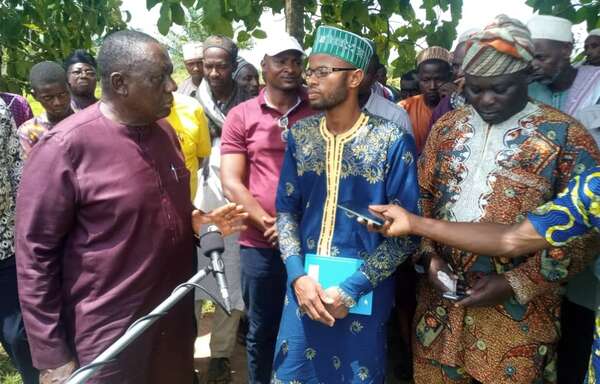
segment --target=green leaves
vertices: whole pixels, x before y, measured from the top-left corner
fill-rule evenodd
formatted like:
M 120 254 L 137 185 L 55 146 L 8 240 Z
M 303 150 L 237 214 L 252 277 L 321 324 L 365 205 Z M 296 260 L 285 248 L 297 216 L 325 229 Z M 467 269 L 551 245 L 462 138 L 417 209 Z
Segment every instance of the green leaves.
M 171 9 L 172 21 L 177 24 L 182 25 L 184 25 L 186 21 L 185 14 L 183 9 L 180 4 L 174 3 L 172 4 L 171 5 Z
M 527 0 L 525 3 L 541 14 L 558 16 L 569 19 L 575 24 L 583 22 L 586 22 L 587 29 L 590 30 L 600 26 L 600 1 L 594 0 L 583 0 L 579 1 L 563 0 Z
M 252 36 L 256 38 L 263 39 L 267 37 L 267 35 L 265 31 L 259 29 L 255 29 L 252 33 Z
M 252 5 L 250 0 L 237 0 L 233 2 L 233 6 L 237 15 L 238 16 L 242 18 L 248 16 L 252 11 Z
M 425 10 L 425 20 L 418 19 L 410 0 L 293 0 L 293 5 L 303 7 L 303 12 L 291 12 L 296 18 L 288 23 L 302 26 L 305 32 L 304 46 L 311 46 L 313 39 L 313 32 L 321 24 L 336 25 L 368 37 L 374 41 L 382 61 L 387 62 L 390 57 L 399 57 L 391 63 L 395 75 L 413 68 L 416 44 L 424 39 L 429 43 L 450 48 L 456 36 L 456 27 L 461 17 L 463 0 L 423 0 L 421 8 Z M 250 42 L 252 38 L 262 39 L 268 36 L 260 27 L 260 16 L 265 12 L 270 11 L 274 14 L 282 13 L 286 0 L 162 0 L 162 4 L 169 3 L 172 22 L 179 23 L 180 15 L 175 14 L 180 11 L 170 7 L 176 4 L 189 10 L 193 8 L 201 10 L 204 30 L 210 34 L 221 34 L 232 37 L 236 26 L 235 36 L 238 43 L 244 44 Z M 162 19 L 162 11 L 158 29 L 163 33 L 172 23 Z M 147 0 L 147 4 L 161 2 L 160 0 Z M 452 20 L 447 20 L 449 13 Z
M 149 10 L 153 8 L 155 6 L 161 2 L 160 0 L 146 0 L 146 8 Z
M 163 35 L 167 34 L 172 24 L 172 13 L 170 5 L 166 2 L 163 2 L 161 6 L 159 19 L 157 25 L 159 32 Z
M 242 30 L 238 32 L 236 39 L 238 43 L 243 43 L 247 41 L 251 38 L 251 35 L 246 32 L 247 31 Z
M 130 13 L 120 11 L 121 0 L 105 0 L 101 1 L 81 0 L 0 0 L 0 45 L 3 49 L 0 53 L 3 68 L 5 72 L 0 75 L 0 89 L 19 93 L 27 87 L 27 78 L 29 70 L 34 63 L 44 60 L 52 60 L 60 62 L 75 49 L 82 48 L 90 50 L 100 38 L 110 31 L 126 28 L 125 19 L 130 18 Z M 145 5 L 153 7 L 161 1 L 157 0 L 147 0 Z

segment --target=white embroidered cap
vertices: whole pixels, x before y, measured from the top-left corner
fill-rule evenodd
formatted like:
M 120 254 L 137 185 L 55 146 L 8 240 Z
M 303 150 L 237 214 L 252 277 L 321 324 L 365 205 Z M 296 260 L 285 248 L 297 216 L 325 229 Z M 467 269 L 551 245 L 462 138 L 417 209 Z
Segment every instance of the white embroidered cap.
M 572 23 L 566 19 L 554 16 L 544 15 L 536 15 L 528 21 L 527 26 L 530 31 L 532 39 L 544 39 L 570 43 L 573 43 Z
M 185 60 L 202 59 L 203 57 L 203 44 L 200 42 L 189 42 L 191 43 L 187 43 L 182 46 L 183 55 L 183 59 Z

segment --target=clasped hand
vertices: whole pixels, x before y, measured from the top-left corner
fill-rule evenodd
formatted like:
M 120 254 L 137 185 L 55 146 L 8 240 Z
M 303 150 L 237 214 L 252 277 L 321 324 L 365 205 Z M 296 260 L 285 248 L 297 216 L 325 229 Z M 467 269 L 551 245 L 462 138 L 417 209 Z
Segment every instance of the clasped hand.
M 348 314 L 348 309 L 344 304 L 338 291 L 334 286 L 324 290 L 314 279 L 309 276 L 304 275 L 295 280 L 293 284 L 293 288 L 301 311 L 314 321 L 318 321 L 330 327 L 334 325 L 336 319 L 340 319 L 345 318 Z

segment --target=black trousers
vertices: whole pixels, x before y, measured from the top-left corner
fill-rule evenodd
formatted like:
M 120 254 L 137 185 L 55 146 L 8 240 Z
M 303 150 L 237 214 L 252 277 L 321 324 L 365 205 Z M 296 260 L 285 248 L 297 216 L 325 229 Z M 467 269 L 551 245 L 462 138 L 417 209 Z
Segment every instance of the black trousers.
M 0 261 L 0 342 L 20 374 L 24 384 L 37 384 L 39 380 L 39 372 L 33 367 L 32 363 L 31 356 L 22 318 L 20 306 L 18 298 L 16 268 L 14 257 Z
M 591 310 L 571 302 L 564 297 L 561 308 L 561 328 L 562 336 L 558 344 L 558 359 L 557 366 L 558 384 L 579 384 L 583 383 L 587 371 L 593 340 L 595 313 Z

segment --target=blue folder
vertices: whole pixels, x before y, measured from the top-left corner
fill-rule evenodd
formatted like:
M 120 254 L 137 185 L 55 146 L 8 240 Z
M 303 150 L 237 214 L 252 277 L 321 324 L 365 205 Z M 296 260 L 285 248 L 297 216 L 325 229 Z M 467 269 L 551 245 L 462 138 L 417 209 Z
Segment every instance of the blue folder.
M 321 256 L 313 254 L 307 254 L 305 257 L 305 270 L 308 275 L 320 283 L 323 288 L 326 289 L 332 286 L 339 286 L 345 279 L 349 277 L 357 271 L 363 263 L 362 259 L 347 258 L 343 257 Z M 368 294 L 364 295 L 358 300 L 356 305 L 349 310 L 349 313 L 364 315 L 371 315 L 372 309 L 373 293 L 369 292 Z

